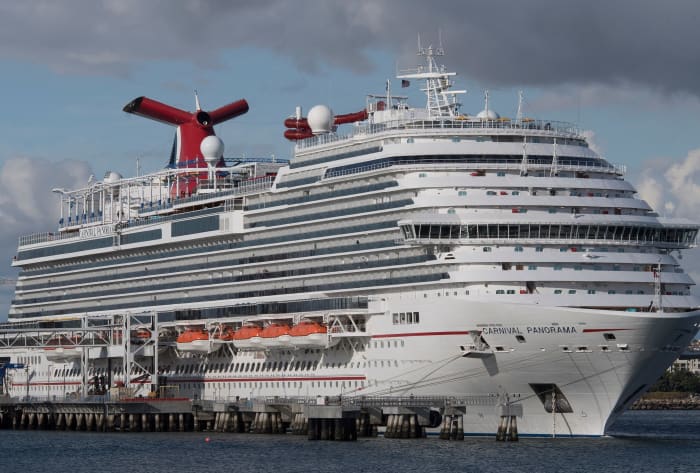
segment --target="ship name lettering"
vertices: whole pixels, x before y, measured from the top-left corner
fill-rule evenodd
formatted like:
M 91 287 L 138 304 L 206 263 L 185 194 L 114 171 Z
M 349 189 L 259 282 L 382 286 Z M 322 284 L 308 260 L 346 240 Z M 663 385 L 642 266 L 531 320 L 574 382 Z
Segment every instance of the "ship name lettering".
M 506 335 L 510 334 L 517 335 L 522 333 L 519 327 L 485 327 L 482 333 L 485 335 Z
M 526 329 L 528 334 L 573 334 L 578 332 L 575 326 L 537 326 L 533 327 L 529 326 Z
M 92 227 L 84 228 L 80 229 L 80 233 L 79 234 L 81 238 L 90 238 L 99 236 L 110 235 L 114 232 L 114 227 L 111 225 L 103 225 L 101 226 Z

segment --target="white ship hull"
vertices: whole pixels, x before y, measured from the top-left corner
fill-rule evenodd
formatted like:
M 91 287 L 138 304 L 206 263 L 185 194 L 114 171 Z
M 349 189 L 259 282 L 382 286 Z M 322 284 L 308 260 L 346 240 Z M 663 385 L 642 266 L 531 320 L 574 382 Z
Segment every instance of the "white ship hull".
M 296 350 L 241 351 L 228 362 L 230 366 L 240 365 L 239 371 L 231 372 L 214 369 L 190 375 L 184 367 L 194 360 L 200 365 L 202 358 L 163 357 L 160 364 L 169 366 L 167 384 L 178 386 L 180 395 L 225 400 L 256 397 L 337 396 L 347 397 L 400 396 L 454 398 L 455 403 L 465 405 L 464 418 L 465 434 L 493 435 L 506 405 L 516 414 L 520 435 L 601 436 L 619 414 L 649 387 L 695 335 L 700 318 L 700 311 L 682 314 L 662 313 L 632 313 L 475 302 L 456 298 L 425 302 L 410 294 L 380 302 L 385 311 L 368 319 L 365 349 L 353 352 L 343 349 L 343 341 L 333 350 Z M 30 383 L 31 393 L 44 391 L 49 398 L 79 390 L 80 378 L 73 375 L 60 383 L 40 375 L 50 371 L 48 358 L 42 356 L 39 364 L 32 365 Z M 549 412 L 532 386 L 555 385 L 570 407 L 569 412 Z M 391 312 L 409 309 L 419 312 L 424 323 L 418 326 L 392 324 Z M 24 395 L 27 385 L 23 372 L 15 373 L 11 385 L 15 395 Z M 470 350 L 474 331 L 480 331 L 489 349 L 478 351 Z M 278 370 L 254 369 L 253 365 L 280 364 L 287 361 L 287 368 Z M 136 386 L 135 394 L 146 394 L 151 385 L 145 382 Z M 94 360 L 92 369 L 105 369 L 102 360 Z M 603 334 L 614 334 L 616 340 L 606 340 Z M 516 340 L 516 334 L 525 338 L 523 342 Z M 115 373 L 112 380 L 124 379 Z

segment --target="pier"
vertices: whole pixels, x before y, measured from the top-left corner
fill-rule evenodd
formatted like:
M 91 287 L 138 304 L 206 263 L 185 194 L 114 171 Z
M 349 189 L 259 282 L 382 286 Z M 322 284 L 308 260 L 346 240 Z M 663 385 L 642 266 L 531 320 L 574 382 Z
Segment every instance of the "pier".
M 385 438 L 422 438 L 426 436 L 426 429 L 440 427 L 440 438 L 446 440 L 464 440 L 464 416 L 470 405 L 484 402 L 483 396 L 462 399 L 448 398 L 397 397 L 333 398 L 326 397 L 304 398 L 267 398 L 220 401 L 179 398 L 122 398 L 112 399 L 108 396 L 93 396 L 79 400 L 21 400 L 0 397 L 0 429 L 85 431 L 102 432 L 217 432 L 306 435 L 309 440 L 355 441 L 359 437 L 373 437 L 383 430 Z M 494 426 L 497 440 L 517 440 L 516 414 L 517 406 L 502 406 L 504 426 Z

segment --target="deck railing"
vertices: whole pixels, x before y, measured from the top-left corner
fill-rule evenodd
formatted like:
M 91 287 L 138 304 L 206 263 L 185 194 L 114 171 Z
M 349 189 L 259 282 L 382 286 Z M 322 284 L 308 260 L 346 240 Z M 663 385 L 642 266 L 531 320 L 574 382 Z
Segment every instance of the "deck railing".
M 452 118 L 446 119 L 415 118 L 408 118 L 379 123 L 372 123 L 357 125 L 349 132 L 344 134 L 334 133 L 322 134 L 306 139 L 298 141 L 296 145 L 297 151 L 318 146 L 346 140 L 356 137 L 368 137 L 379 134 L 405 132 L 410 134 L 419 131 L 426 133 L 433 131 L 443 133 L 447 130 L 452 134 L 480 134 L 486 132 L 490 134 L 520 134 L 548 136 L 562 135 L 568 138 L 581 138 L 580 129 L 571 123 L 547 120 L 509 120 L 505 119 L 489 120 L 480 120 Z

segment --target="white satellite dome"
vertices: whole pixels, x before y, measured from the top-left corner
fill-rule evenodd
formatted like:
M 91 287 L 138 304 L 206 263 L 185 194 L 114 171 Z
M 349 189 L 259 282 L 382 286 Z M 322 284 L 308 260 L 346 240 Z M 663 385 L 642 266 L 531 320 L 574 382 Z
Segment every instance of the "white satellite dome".
M 103 181 L 107 184 L 115 184 L 119 182 L 122 178 L 122 175 L 117 172 L 113 171 L 107 171 L 104 176 Z
M 309 110 L 307 120 L 313 134 L 320 134 L 329 133 L 331 130 L 333 122 L 331 109 L 324 105 L 316 105 Z
M 495 120 L 500 118 L 500 115 L 494 111 L 490 109 L 486 110 L 487 109 L 483 110 L 477 114 L 477 118 L 482 119 L 491 120 Z
M 223 155 L 224 149 L 224 144 L 222 140 L 218 137 L 214 135 L 211 135 L 206 137 L 201 141 L 200 146 L 200 150 L 204 158 L 207 163 L 213 166 Z

